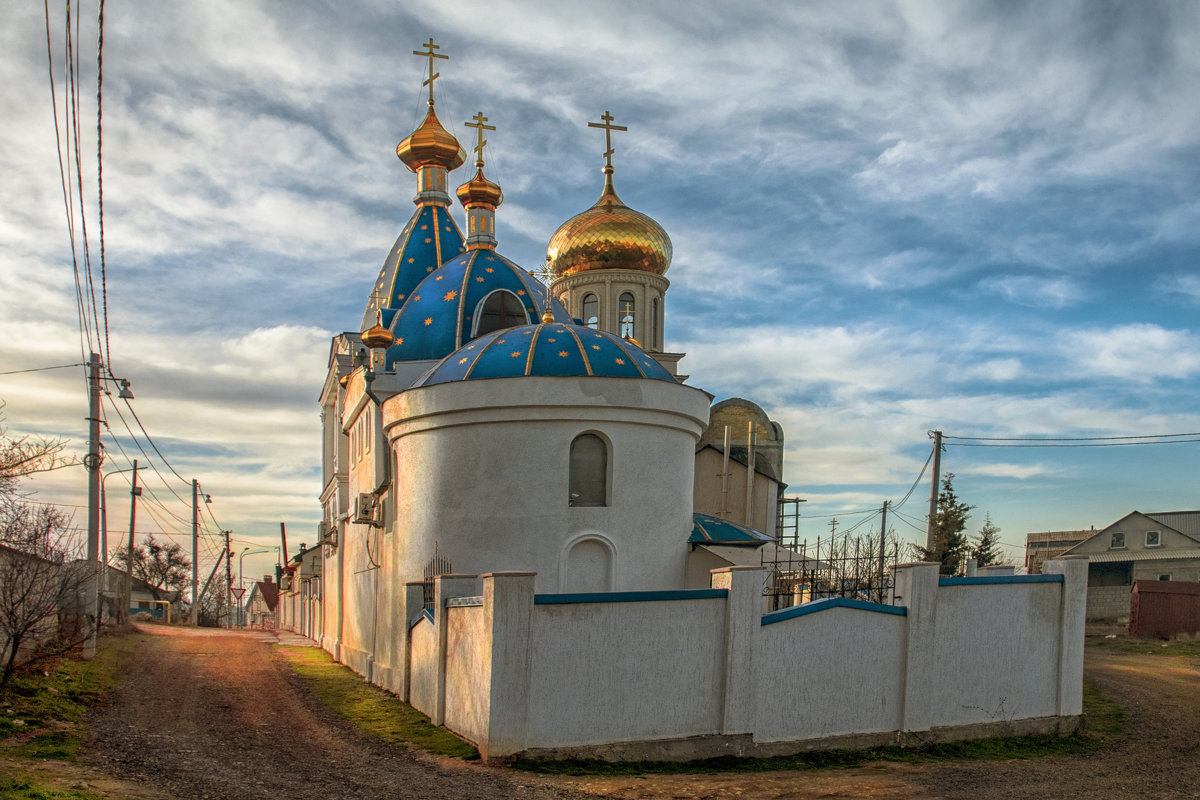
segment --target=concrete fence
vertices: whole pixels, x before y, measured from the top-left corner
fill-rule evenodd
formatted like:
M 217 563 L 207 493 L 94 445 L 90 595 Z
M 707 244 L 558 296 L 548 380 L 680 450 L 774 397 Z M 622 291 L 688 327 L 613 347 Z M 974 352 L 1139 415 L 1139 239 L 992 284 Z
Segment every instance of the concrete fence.
M 683 759 L 725 755 L 776 755 L 807 750 L 1075 730 L 1080 716 L 1087 561 L 1069 558 L 1046 563 L 1042 576 L 989 575 L 939 580 L 936 564 L 908 564 L 896 568 L 896 606 L 841 599 L 817 601 L 762 616 L 762 569 L 736 566 L 714 571 L 707 590 L 584 594 L 534 594 L 534 573 L 440 576 L 432 614 L 421 609 L 419 592 L 405 592 L 406 630 L 401 694 L 414 706 L 476 744 L 487 760 L 515 756 Z

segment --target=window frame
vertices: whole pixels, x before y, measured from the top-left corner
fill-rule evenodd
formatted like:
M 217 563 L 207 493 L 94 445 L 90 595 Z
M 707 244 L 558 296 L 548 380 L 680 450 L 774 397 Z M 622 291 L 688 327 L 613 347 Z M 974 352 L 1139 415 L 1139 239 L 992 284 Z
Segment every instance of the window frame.
M 567 494 L 568 506 L 574 508 L 599 508 L 612 506 L 613 447 L 611 440 L 600 432 L 595 430 L 586 430 L 580 432 L 571 439 L 568 449 L 568 490 Z M 576 444 L 587 436 L 595 439 L 601 444 L 604 460 L 599 477 L 602 481 L 601 492 L 602 497 L 599 503 L 592 502 L 582 503 L 577 502 L 575 489 L 578 485 L 573 460 Z M 586 476 L 580 476 L 579 480 L 584 480 Z
M 617 321 L 617 335 L 622 338 L 627 337 L 636 338 L 637 304 L 637 299 L 632 291 L 622 291 L 618 296 Z M 624 319 L 626 302 L 625 298 L 629 298 L 628 303 L 629 313 L 628 330 L 624 329 L 626 324 Z
M 514 291 L 504 288 L 498 288 L 491 291 L 480 300 L 476 305 L 473 313 L 471 329 L 471 337 L 475 338 L 499 330 L 504 330 L 522 325 L 530 324 L 530 318 L 529 313 L 524 304 Z M 520 308 L 524 319 L 516 325 L 503 325 L 498 328 L 481 331 L 481 327 L 485 307 L 490 298 L 500 293 L 508 294 Z M 501 307 L 501 322 L 504 322 L 504 311 Z
M 1126 534 L 1122 531 L 1114 531 L 1110 533 L 1110 538 L 1109 549 L 1126 549 Z
M 586 292 L 581 300 L 581 319 L 585 327 L 595 330 L 600 330 L 600 297 L 594 292 Z M 587 311 L 590 299 L 595 307 L 595 312 L 592 321 L 589 320 Z
M 1162 541 L 1161 530 L 1154 530 L 1152 531 L 1145 531 L 1145 536 L 1144 545 L 1146 548 L 1157 547 L 1162 547 Z M 1153 543 L 1151 543 L 1151 535 L 1155 536 Z

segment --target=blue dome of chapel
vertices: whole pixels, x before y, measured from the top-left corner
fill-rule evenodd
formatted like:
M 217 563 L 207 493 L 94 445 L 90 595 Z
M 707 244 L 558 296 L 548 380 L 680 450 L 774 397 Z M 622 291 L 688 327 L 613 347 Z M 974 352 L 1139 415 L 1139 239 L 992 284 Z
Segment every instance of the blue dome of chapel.
M 445 358 L 415 383 L 414 387 L 469 380 L 530 376 L 535 377 L 598 377 L 643 378 L 676 382 L 669 372 L 637 345 L 609 333 L 570 323 L 550 322 L 516 327 L 492 332 L 476 339 Z
M 395 343 L 387 352 L 387 367 L 398 361 L 439 359 L 454 351 L 484 332 L 526 324 L 541 317 L 546 306 L 547 288 L 524 269 L 489 248 L 470 249 L 450 260 L 419 283 L 391 320 L 384 319 L 395 336 Z M 556 321 L 570 322 L 570 316 L 559 302 L 551 300 L 551 310 Z
M 377 309 L 389 310 L 399 308 L 418 284 L 436 270 L 444 261 L 462 253 L 465 249 L 463 236 L 447 208 L 431 204 L 418 207 L 389 252 L 372 291 L 372 299 L 366 308 L 360 330 L 364 330 L 375 323 Z M 385 324 L 389 315 L 385 314 Z

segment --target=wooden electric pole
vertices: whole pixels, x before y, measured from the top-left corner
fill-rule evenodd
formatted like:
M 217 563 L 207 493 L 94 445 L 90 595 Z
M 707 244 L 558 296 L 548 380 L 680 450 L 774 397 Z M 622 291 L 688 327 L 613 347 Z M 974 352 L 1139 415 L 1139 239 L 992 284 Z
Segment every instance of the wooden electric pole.
M 935 430 L 930 433 L 934 440 L 931 491 L 930 497 L 926 544 L 927 560 L 936 560 L 931 557 L 936 544 L 935 539 L 935 524 L 939 491 L 940 469 L 940 463 L 942 447 L 942 431 Z

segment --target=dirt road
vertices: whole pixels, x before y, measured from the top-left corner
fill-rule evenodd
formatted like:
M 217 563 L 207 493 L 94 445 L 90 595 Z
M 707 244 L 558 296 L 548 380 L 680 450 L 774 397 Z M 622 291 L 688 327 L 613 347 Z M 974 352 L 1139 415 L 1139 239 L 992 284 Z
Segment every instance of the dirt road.
M 418 756 L 358 733 L 313 700 L 272 649 L 247 636 L 223 632 L 157 628 L 122 689 L 93 717 L 87 758 L 102 771 L 146 787 L 145 797 L 326 799 L 375 798 L 574 798 L 598 795 L 626 800 L 660 798 L 708 799 L 869 798 L 893 800 L 1027 798 L 1148 798 L 1200 798 L 1200 671 L 1196 659 L 1111 654 L 1088 648 L 1086 671 L 1127 713 L 1126 732 L 1091 756 L 1064 756 L 1005 762 L 983 761 L 913 765 L 881 764 L 845 770 L 630 777 L 544 777 Z
M 403 798 L 571 798 L 583 796 L 567 788 L 520 786 L 520 776 L 484 767 L 446 766 L 361 734 L 312 700 L 274 651 L 249 635 L 206 629 L 151 628 L 151 635 L 121 689 L 91 718 L 86 759 L 102 771 L 147 788 L 146 796 L 212 800 L 249 800 L 253 798 L 300 800 Z

